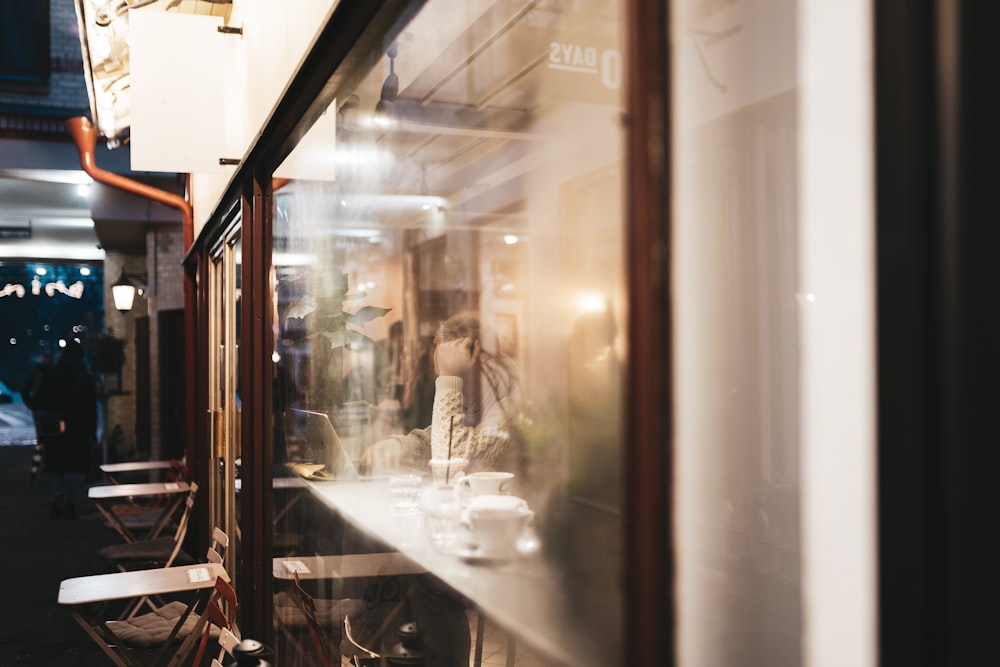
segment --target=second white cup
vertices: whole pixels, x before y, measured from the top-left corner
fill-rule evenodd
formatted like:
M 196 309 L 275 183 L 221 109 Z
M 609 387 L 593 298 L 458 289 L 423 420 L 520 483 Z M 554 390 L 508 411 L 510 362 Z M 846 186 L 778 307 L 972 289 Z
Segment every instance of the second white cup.
M 510 495 L 512 491 L 514 475 L 508 472 L 492 471 L 482 471 L 463 475 L 456 480 L 455 489 L 457 497 L 464 497 L 467 493 L 474 496 L 487 495 Z

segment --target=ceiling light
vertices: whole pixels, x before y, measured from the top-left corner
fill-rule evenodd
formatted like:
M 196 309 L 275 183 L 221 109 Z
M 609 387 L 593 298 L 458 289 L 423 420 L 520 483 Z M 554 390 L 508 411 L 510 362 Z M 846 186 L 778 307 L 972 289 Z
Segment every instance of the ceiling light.
M 387 121 L 392 112 L 392 108 L 397 98 L 399 86 L 399 79 L 394 70 L 394 62 L 398 52 L 396 44 L 392 44 L 386 52 L 390 62 L 390 71 L 383 83 L 380 94 L 380 98 L 375 108 L 375 120 L 378 124 Z

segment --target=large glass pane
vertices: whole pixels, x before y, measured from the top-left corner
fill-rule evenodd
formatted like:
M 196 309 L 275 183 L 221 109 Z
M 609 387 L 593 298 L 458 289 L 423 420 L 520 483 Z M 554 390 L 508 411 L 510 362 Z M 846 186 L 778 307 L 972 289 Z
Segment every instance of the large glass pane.
M 873 499 L 874 477 L 873 397 L 871 88 L 868 2 L 861 0 L 832 4 L 817 0 L 698 2 L 674 2 L 671 24 L 672 57 L 674 214 L 672 267 L 674 282 L 676 441 L 676 521 L 679 663 L 686 666 L 874 665 Z
M 224 550 L 225 564 L 234 582 L 240 573 L 237 563 L 239 531 L 237 520 L 236 486 L 241 449 L 240 440 L 241 401 L 239 395 L 239 356 L 241 284 L 239 265 L 241 246 L 238 235 L 223 241 L 213 254 L 209 274 L 210 313 L 209 338 L 214 363 L 208 368 L 211 406 L 209 411 L 210 437 L 211 446 L 209 488 L 198 492 L 207 499 L 210 528 L 222 530 L 235 548 Z M 202 538 L 207 542 L 210 535 Z
M 623 278 L 622 26 L 618 3 L 428 2 L 390 45 L 359 59 L 374 65 L 337 92 L 327 114 L 336 114 L 335 181 L 293 179 L 276 191 L 274 202 L 276 549 L 275 613 L 281 664 L 316 664 L 316 650 L 359 652 L 343 637 L 344 617 L 350 618 L 357 642 L 390 655 L 409 646 L 435 665 L 469 664 L 477 650 L 515 653 L 521 664 L 617 665 L 621 655 L 622 381 L 628 301 Z M 295 612 L 301 586 L 325 614 L 315 643 Z M 407 494 L 398 473 L 418 476 L 415 507 L 406 509 Z M 405 621 L 416 621 L 418 641 L 400 631 Z

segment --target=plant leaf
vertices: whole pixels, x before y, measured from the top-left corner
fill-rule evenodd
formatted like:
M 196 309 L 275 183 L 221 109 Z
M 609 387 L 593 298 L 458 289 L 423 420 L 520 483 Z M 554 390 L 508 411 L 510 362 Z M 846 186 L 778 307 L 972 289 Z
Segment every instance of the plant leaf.
M 331 349 L 342 347 L 347 344 L 347 334 L 349 332 L 345 329 L 341 329 L 337 330 L 326 330 L 322 332 L 323 336 L 330 340 Z
M 330 340 L 332 350 L 346 345 L 355 350 L 360 344 L 374 344 L 373 340 L 367 336 L 356 331 L 348 329 L 332 329 L 321 332 L 321 335 Z
M 316 301 L 311 297 L 305 297 L 292 303 L 286 311 L 286 318 L 302 319 L 316 310 L 317 306 Z
M 355 326 L 361 326 L 374 319 L 385 315 L 392 309 L 382 307 L 370 306 L 366 306 L 359 309 L 355 314 L 345 313 L 345 317 L 349 323 Z

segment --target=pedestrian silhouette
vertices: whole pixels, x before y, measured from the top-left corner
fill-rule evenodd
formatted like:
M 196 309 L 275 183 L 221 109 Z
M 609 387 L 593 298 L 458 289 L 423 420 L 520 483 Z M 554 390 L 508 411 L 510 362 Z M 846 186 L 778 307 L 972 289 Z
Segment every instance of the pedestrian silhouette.
M 89 467 L 92 447 L 96 441 L 97 423 L 97 386 L 84 361 L 82 346 L 77 341 L 69 341 L 51 371 L 45 374 L 36 398 L 39 409 L 43 412 L 44 470 L 51 480 L 54 497 L 51 513 L 53 518 L 76 518 L 76 506 L 82 487 L 84 476 Z

